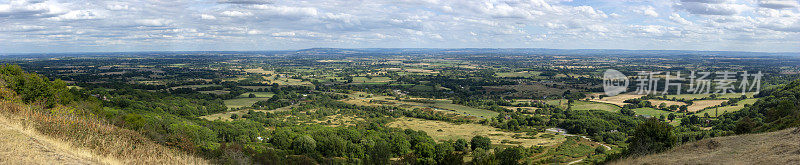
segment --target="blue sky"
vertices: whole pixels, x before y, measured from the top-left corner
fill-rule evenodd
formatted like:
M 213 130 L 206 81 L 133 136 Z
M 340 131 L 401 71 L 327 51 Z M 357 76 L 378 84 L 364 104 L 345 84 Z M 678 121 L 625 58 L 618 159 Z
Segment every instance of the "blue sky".
M 79 0 L 0 0 L 0 53 L 57 52 L 214 50 L 283 50 L 319 47 L 362 48 L 519 48 L 693 50 L 800 52 L 800 0 L 613 0 L 593 1 L 571 0 L 362 0 L 342 1 L 320 0 L 216 0 L 131 0 L 109 1 Z

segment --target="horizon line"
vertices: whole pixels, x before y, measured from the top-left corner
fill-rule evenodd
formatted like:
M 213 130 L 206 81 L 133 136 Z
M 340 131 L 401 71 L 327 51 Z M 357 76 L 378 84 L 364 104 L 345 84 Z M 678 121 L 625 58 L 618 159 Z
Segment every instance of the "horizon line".
M 411 47 L 403 48 L 379 47 L 346 48 L 344 47 L 309 47 L 311 48 L 293 49 L 257 50 L 152 50 L 130 51 L 85 51 L 63 52 L 24 52 L 4 53 L 0 53 L 0 56 L 17 55 L 28 55 L 39 54 L 43 55 L 68 54 L 93 53 L 131 53 L 162 52 L 269 52 L 292 51 L 298 51 L 312 49 L 352 49 L 356 50 L 373 49 L 422 49 L 441 50 L 464 49 L 506 49 L 511 50 L 518 49 L 516 50 L 530 49 L 553 50 L 563 50 L 567 51 L 582 50 L 603 50 L 626 51 L 678 51 L 701 52 L 726 52 L 749 53 L 778 54 L 796 54 L 800 55 L 800 51 L 795 52 L 791 51 L 778 51 L 774 52 L 760 51 L 745 51 L 723 50 L 701 50 L 679 49 L 614 49 L 610 48 L 608 49 L 600 48 L 596 49 L 592 48 L 578 48 L 574 49 L 552 48 L 515 48 L 483 47 L 472 47 L 450 48 L 421 47 L 415 48 Z

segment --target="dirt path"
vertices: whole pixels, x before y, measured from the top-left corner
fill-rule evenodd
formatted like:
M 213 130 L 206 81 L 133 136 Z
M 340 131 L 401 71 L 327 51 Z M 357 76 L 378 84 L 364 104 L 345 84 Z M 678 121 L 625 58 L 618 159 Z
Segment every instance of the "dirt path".
M 584 160 L 582 159 L 581 159 L 567 163 L 569 164 L 573 164 L 578 163 Z
M 89 153 L 81 153 L 80 150 L 73 149 L 64 143 L 53 140 L 24 129 L 17 125 L 8 123 L 7 120 L 0 117 L 0 164 L 101 164 L 94 161 L 90 158 Z

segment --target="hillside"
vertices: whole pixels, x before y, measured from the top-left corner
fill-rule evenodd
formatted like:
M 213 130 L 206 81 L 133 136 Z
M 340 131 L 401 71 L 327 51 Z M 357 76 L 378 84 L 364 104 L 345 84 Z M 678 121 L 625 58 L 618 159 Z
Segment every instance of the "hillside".
M 681 145 L 663 153 L 636 158 L 631 158 L 618 161 L 611 164 L 800 164 L 800 128 L 788 128 L 780 131 L 756 134 L 750 134 L 712 138 L 698 141 Z
M 46 112 L 38 107 L 7 100 L 0 100 L 0 152 L 0 164 L 35 164 L 39 163 L 74 164 L 207 164 L 207 161 L 155 143 L 134 131 L 106 124 L 100 120 L 63 113 L 56 113 L 57 110 L 70 110 L 70 107 L 60 107 L 50 112 Z M 7 94 L 8 90 L 4 88 L 0 88 L 1 93 Z
M 26 129 L 17 123 L 10 123 L 7 119 L 0 118 L 0 152 L 0 164 L 34 164 L 46 162 L 56 164 L 110 164 L 115 161 L 105 160 L 100 160 L 101 157 L 80 149 L 73 147 L 67 143 L 56 140 L 29 129 Z
M 139 132 L 115 126 L 85 108 L 95 106 L 88 102 L 71 101 L 62 80 L 52 81 L 35 74 L 28 74 L 17 68 L 4 66 L 0 71 L 0 164 L 208 164 L 208 162 L 195 156 L 159 144 L 147 138 Z

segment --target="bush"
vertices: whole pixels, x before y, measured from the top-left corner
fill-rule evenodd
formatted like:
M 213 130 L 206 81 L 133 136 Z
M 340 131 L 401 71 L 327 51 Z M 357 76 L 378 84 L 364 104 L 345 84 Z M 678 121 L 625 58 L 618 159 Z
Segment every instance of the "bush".
M 484 137 L 479 135 L 474 137 L 473 137 L 471 141 L 471 148 L 473 151 L 478 148 L 481 148 L 485 150 L 489 150 L 491 147 L 491 141 L 488 137 Z
M 655 119 L 651 118 L 637 127 L 630 141 L 629 149 L 628 151 L 630 155 L 643 155 L 665 151 L 673 147 L 677 142 L 677 138 L 673 132 L 673 127 L 667 123 L 659 121 Z

